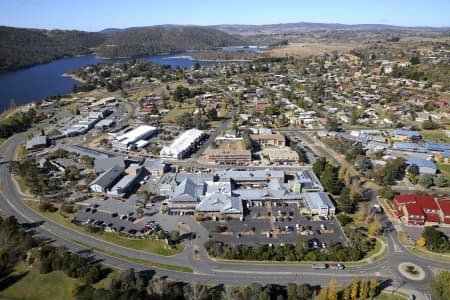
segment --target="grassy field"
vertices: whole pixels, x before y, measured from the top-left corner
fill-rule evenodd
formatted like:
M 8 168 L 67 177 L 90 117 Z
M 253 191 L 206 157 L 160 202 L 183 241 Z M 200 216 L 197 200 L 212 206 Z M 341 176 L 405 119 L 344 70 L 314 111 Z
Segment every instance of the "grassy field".
M 187 113 L 191 113 L 194 111 L 195 107 L 193 105 L 192 107 L 174 108 L 169 111 L 161 120 L 161 122 L 166 123 L 174 123 L 176 118 L 180 115 L 181 115 L 187 112 Z
M 426 140 L 436 142 L 446 143 L 450 143 L 450 137 L 448 137 L 445 133 L 440 130 L 423 130 L 419 132 L 421 134 L 423 139 Z
M 397 292 L 394 294 L 393 294 L 390 292 L 383 292 L 374 298 L 376 300 L 407 300 L 408 298 L 409 297 L 405 295 Z
M 180 243 L 177 248 L 173 249 L 167 246 L 164 241 L 160 240 L 132 239 L 121 236 L 116 233 L 109 233 L 95 234 L 88 231 L 86 227 L 76 225 L 71 222 L 72 216 L 68 215 L 62 215 L 59 211 L 53 213 L 40 211 L 38 208 L 39 203 L 28 200 L 27 204 L 39 213 L 56 222 L 79 232 L 90 235 L 98 239 L 115 244 L 128 248 L 161 255 L 170 256 L 182 252 L 184 246 Z
M 438 163 L 436 164 L 441 173 L 448 179 L 446 180 L 450 180 L 450 165 L 448 164 L 440 163 Z
M 20 276 L 21 275 L 25 275 L 19 280 L 4 290 L 0 292 L 0 298 L 5 299 L 42 300 L 40 299 L 75 299 L 69 294 L 69 290 L 78 284 L 81 284 L 81 281 L 77 279 L 72 279 L 60 271 L 53 272 L 43 275 L 39 273 L 39 271 L 33 268 L 28 268 L 24 263 L 20 263 L 16 268 L 14 275 Z

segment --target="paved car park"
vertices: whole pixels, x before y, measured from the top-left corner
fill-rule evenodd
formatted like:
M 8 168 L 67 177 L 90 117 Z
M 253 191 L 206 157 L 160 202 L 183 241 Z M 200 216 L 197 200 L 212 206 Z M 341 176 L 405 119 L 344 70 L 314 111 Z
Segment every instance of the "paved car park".
M 284 134 L 291 144 L 292 143 L 297 144 L 297 145 L 303 152 L 306 158 L 308 164 L 313 164 L 317 161 L 318 157 L 313 151 L 313 150 L 303 143 L 299 137 L 292 132 L 288 131 L 283 133 Z
M 267 203 L 261 202 L 249 208 L 249 213 L 242 221 L 236 219 L 224 221 L 219 221 L 209 220 L 201 223 L 211 233 L 212 239 L 228 243 L 253 245 L 258 244 L 270 244 L 295 243 L 299 241 L 305 241 L 316 240 L 317 244 L 316 247 L 322 247 L 324 242 L 326 247 L 333 243 L 338 243 L 347 244 L 347 240 L 336 220 L 332 218 L 328 220 L 317 218 L 311 218 L 299 215 L 299 209 L 296 203 L 282 204 L 267 206 Z M 217 225 L 223 226 L 225 232 L 219 233 L 213 232 Z M 312 241 L 310 246 L 315 246 Z

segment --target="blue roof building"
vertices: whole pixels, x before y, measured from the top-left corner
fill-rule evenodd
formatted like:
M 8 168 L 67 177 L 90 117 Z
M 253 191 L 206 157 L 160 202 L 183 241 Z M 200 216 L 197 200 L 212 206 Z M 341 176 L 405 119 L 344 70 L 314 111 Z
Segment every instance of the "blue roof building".
M 416 165 L 419 169 L 419 173 L 422 174 L 428 174 L 435 175 L 438 169 L 437 167 L 432 161 L 424 159 L 418 158 L 409 158 L 407 162 L 409 165 L 407 169 L 409 169 L 412 164 Z
M 395 142 L 393 146 L 393 149 L 401 151 L 406 151 L 422 153 L 427 153 L 428 151 L 423 147 L 419 145 L 414 143 L 402 142 Z
M 444 152 L 450 150 L 450 144 L 438 143 L 425 141 L 424 144 L 424 145 L 428 151 Z

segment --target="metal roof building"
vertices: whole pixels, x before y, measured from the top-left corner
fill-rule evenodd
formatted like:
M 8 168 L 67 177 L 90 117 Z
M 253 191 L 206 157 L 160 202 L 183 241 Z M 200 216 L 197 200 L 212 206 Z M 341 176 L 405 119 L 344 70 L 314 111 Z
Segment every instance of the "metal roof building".
M 308 212 L 309 214 L 313 215 L 326 216 L 331 215 L 332 217 L 335 213 L 335 207 L 331 200 L 327 194 L 323 192 L 319 192 L 317 193 L 314 192 L 310 193 L 305 193 L 301 194 L 305 205 L 304 210 Z
M 436 166 L 432 161 L 424 159 L 418 158 L 409 158 L 407 162 L 409 165 L 409 167 L 414 164 L 415 165 L 419 168 L 419 173 L 422 174 L 429 174 L 433 175 L 437 173 L 438 168 Z
M 403 151 L 417 152 L 422 153 L 426 153 L 427 151 L 425 148 L 419 145 L 414 143 L 402 142 L 395 142 L 393 146 L 393 149 Z
M 188 153 L 192 150 L 192 146 L 197 142 L 203 137 L 203 131 L 196 129 L 190 129 L 181 134 L 178 138 L 173 141 L 171 145 L 162 148 L 159 155 L 163 158 L 176 159 L 182 159 Z
M 127 150 L 130 145 L 140 140 L 149 138 L 154 135 L 157 131 L 157 128 L 152 126 L 146 125 L 142 125 L 122 135 L 115 138 L 112 142 L 112 146 L 115 148 L 123 150 Z
M 139 174 L 130 174 L 125 176 L 121 179 L 121 180 L 114 185 L 108 193 L 110 195 L 118 197 L 124 197 L 136 183 L 139 179 Z
M 109 188 L 122 176 L 124 169 L 117 165 L 115 165 L 109 169 L 96 178 L 96 179 L 89 184 L 89 188 L 94 192 L 105 192 Z

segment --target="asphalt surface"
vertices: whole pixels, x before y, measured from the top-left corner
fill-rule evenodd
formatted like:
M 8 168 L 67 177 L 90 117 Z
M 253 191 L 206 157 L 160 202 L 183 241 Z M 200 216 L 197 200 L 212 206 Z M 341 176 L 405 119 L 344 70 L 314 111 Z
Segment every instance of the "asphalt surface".
M 2 188 L 0 195 L 0 209 L 6 213 L 17 217 L 20 222 L 33 226 L 37 234 L 66 247 L 72 251 L 94 255 L 106 264 L 120 269 L 133 268 L 137 270 L 148 270 L 149 267 L 107 255 L 102 252 L 89 250 L 98 249 L 138 259 L 174 265 L 187 266 L 194 268 L 194 273 L 183 273 L 154 268 L 150 271 L 157 276 L 166 276 L 174 280 L 187 281 L 196 281 L 209 284 L 225 284 L 241 286 L 252 282 L 284 284 L 291 282 L 304 282 L 316 285 L 327 285 L 331 278 L 336 278 L 339 284 L 349 284 L 354 276 L 363 277 L 370 277 L 375 276 L 381 281 L 395 289 L 399 288 L 413 292 L 421 299 L 426 299 L 424 295 L 429 294 L 427 282 L 432 278 L 432 270 L 450 269 L 450 264 L 430 260 L 412 255 L 400 244 L 394 227 L 385 215 L 382 219 L 386 232 L 386 236 L 388 243 L 388 254 L 382 259 L 374 263 L 361 266 L 348 268 L 344 271 L 322 270 L 312 270 L 310 265 L 292 264 L 274 264 L 222 263 L 208 258 L 202 246 L 207 239 L 208 234 L 204 228 L 191 219 L 189 226 L 197 233 L 197 239 L 186 243 L 185 252 L 174 256 L 166 257 L 126 248 L 96 239 L 92 236 L 78 232 L 45 218 L 23 203 L 9 172 L 7 163 L 1 163 L 0 168 L 0 177 Z M 11 160 L 18 145 L 25 140 L 29 132 L 16 135 L 4 142 L 0 149 L 0 154 L 6 162 Z M 414 263 L 425 271 L 425 279 L 418 281 L 410 280 L 402 275 L 398 268 L 399 264 L 406 262 Z M 194 256 L 194 251 L 198 251 L 198 255 Z M 84 247 L 79 245 L 89 245 Z

